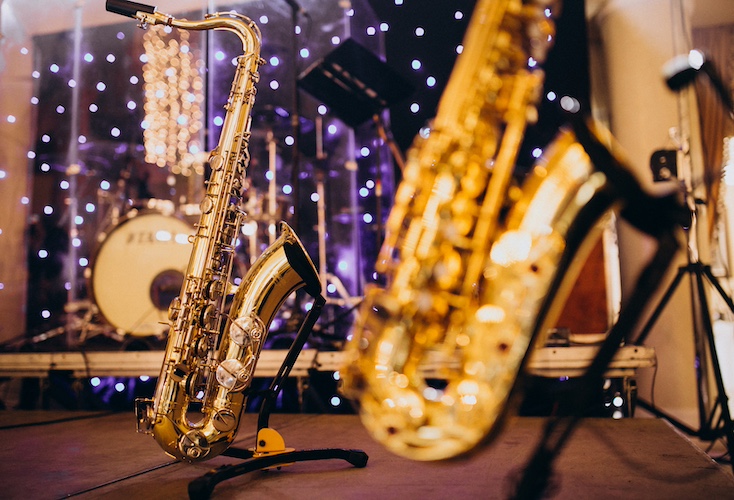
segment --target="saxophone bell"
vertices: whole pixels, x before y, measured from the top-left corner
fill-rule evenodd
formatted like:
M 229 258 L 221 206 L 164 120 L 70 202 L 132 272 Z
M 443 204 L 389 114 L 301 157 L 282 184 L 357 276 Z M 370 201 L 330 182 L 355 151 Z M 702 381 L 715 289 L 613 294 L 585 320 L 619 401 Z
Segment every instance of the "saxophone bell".
M 269 325 L 289 295 L 303 287 L 309 294 L 320 295 L 320 284 L 316 270 L 297 236 L 284 221 L 280 227 L 280 236 L 255 262 L 243 279 L 234 297 L 220 338 L 219 357 L 197 373 L 188 371 L 189 362 L 185 360 L 169 370 L 163 369 L 161 396 L 156 400 L 137 400 L 138 431 L 153 435 L 165 452 L 176 458 L 191 462 L 209 459 L 222 453 L 232 442 L 236 434 L 240 416 L 251 383 L 262 346 L 266 339 Z M 203 378 L 197 383 L 185 383 L 192 380 L 195 373 Z

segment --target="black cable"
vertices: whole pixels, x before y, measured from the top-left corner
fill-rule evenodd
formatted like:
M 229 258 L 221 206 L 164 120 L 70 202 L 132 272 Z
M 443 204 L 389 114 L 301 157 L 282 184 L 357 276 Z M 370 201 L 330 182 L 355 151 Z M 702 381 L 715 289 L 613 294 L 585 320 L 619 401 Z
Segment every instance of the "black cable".
M 105 417 L 117 413 L 112 411 L 107 411 L 109 412 L 97 413 L 89 415 L 66 417 L 50 420 L 38 422 L 28 422 L 20 424 L 9 425 L 0 427 L 0 430 L 4 430 L 21 428 L 38 426 L 49 425 L 59 423 L 76 421 L 88 419 Z
M 158 470 L 181 462 L 178 461 L 173 461 L 167 463 L 161 464 L 123 477 L 108 481 L 92 487 L 72 493 L 71 493 L 59 498 L 68 498 L 81 495 L 130 479 Z

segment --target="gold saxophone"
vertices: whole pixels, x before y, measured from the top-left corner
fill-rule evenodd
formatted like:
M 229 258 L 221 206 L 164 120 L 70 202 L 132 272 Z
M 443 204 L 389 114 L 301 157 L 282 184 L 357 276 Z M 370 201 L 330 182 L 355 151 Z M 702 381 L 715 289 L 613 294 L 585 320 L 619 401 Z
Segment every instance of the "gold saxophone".
M 313 264 L 296 235 L 287 224 L 281 223 L 279 238 L 253 263 L 236 292 L 228 311 L 224 301 L 232 289 L 229 281 L 235 257 L 235 242 L 243 222 L 242 199 L 243 181 L 249 161 L 248 149 L 252 108 L 255 98 L 260 59 L 261 37 L 258 26 L 247 17 L 232 12 L 212 14 L 199 21 L 178 20 L 149 6 L 120 0 L 107 0 L 107 10 L 137 18 L 142 26 L 160 24 L 187 30 L 223 30 L 235 33 L 242 40 L 243 54 L 239 58 L 226 109 L 226 115 L 218 145 L 208 157 L 211 170 L 196 232 L 192 239 L 193 247 L 180 294 L 169 308 L 170 329 L 162 368 L 153 399 L 135 401 L 139 432 L 151 433 L 164 451 L 175 458 L 190 462 L 210 459 L 225 451 L 234 439 L 259 355 L 274 316 L 291 293 L 304 287 L 312 293 L 320 294 L 319 278 Z
M 468 453 L 495 435 L 531 346 L 556 318 L 596 234 L 593 229 L 612 204 L 606 175 L 596 170 L 572 131 L 563 131 L 534 169 L 522 189 L 511 185 L 511 176 L 527 122 L 532 121 L 544 78 L 534 63 L 542 61 L 554 31 L 548 2 L 525 0 L 479 0 L 464 38 L 464 45 L 439 106 L 429 137 L 417 139 L 409 151 L 405 172 L 386 224 L 386 237 L 377 262 L 377 270 L 388 274 L 388 287 L 368 290 L 347 349 L 347 360 L 342 372 L 342 392 L 359 403 L 361 419 L 372 436 L 394 453 L 417 460 L 440 460 Z

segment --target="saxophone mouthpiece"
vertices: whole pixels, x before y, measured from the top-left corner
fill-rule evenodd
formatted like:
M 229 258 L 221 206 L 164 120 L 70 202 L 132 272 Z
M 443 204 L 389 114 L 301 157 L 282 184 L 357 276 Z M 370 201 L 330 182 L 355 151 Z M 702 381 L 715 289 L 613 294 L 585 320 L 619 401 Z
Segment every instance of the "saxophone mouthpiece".
M 156 10 L 157 7 L 125 0 L 107 0 L 106 5 L 106 10 L 110 12 L 122 15 L 127 17 L 136 18 L 137 12 L 144 12 L 152 15 Z

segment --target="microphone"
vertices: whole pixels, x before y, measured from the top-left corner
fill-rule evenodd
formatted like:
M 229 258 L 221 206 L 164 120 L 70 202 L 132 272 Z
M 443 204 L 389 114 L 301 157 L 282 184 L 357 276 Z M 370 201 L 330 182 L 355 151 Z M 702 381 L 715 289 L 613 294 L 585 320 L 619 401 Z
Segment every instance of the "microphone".
M 306 10 L 301 7 L 299 3 L 295 0 L 285 0 L 285 1 L 291 8 L 295 13 L 303 15 L 308 15 Z
M 707 60 L 704 54 L 700 51 L 695 49 L 690 51 L 687 55 L 680 55 L 675 57 L 666 63 L 663 67 L 663 73 L 667 86 L 674 91 L 679 91 L 692 83 L 702 71 L 708 77 L 718 96 L 726 108 L 729 115 L 734 119 L 734 102 L 732 99 L 731 92 L 724 83 L 713 63 Z
M 699 51 L 693 50 L 689 54 L 679 55 L 667 62 L 663 67 L 663 75 L 669 88 L 674 91 L 678 91 L 690 85 L 698 76 L 699 72 L 703 66 L 705 59 L 703 54 Z

